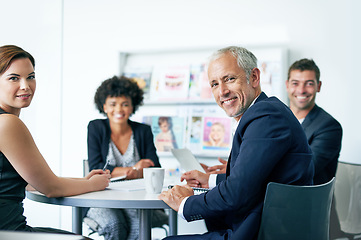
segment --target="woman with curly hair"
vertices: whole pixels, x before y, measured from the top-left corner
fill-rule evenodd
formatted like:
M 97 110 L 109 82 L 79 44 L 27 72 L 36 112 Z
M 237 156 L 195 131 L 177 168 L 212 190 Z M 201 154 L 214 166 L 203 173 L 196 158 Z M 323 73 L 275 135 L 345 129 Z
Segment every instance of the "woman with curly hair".
M 112 177 L 116 177 L 126 175 L 126 179 L 135 179 L 143 177 L 143 168 L 154 167 L 160 167 L 159 161 L 153 141 L 153 135 L 150 126 L 136 122 L 131 121 L 129 118 L 138 108 L 143 103 L 143 92 L 138 86 L 136 82 L 123 76 L 119 77 L 115 76 L 101 83 L 95 94 L 94 101 L 98 110 L 108 118 L 104 119 L 98 119 L 90 121 L 88 128 L 88 160 L 90 170 L 105 167 L 110 170 Z M 139 233 L 139 211 L 135 209 L 116 209 L 90 208 L 84 221 L 94 230 L 104 236 L 105 240 L 126 239 L 138 239 Z M 162 210 L 154 210 L 152 222 L 153 226 L 161 226 L 167 223 L 168 219 L 167 215 Z

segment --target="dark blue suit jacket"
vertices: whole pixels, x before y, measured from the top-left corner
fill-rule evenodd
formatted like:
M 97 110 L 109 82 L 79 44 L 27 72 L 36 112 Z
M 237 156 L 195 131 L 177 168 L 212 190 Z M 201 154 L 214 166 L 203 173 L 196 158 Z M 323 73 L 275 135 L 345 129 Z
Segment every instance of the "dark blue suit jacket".
M 263 203 L 267 184 L 273 182 L 296 185 L 311 185 L 314 171 L 312 160 L 312 152 L 307 142 L 305 134 L 300 124 L 288 107 L 274 97 L 269 98 L 262 92 L 254 104 L 254 105 L 247 109 L 240 121 L 235 133 L 231 152 L 227 167 L 227 173 L 217 176 L 217 186 L 207 193 L 189 197 L 185 203 L 183 213 L 188 222 L 199 219 L 205 219 L 209 230 L 221 232 L 219 239 L 230 239 L 236 230 L 237 239 L 252 239 L 256 238 L 259 228 Z M 210 239 L 209 235 L 205 234 L 203 239 Z M 212 239 L 216 238 L 212 234 Z
M 109 149 L 109 145 L 111 132 L 109 123 L 109 119 L 97 119 L 89 122 L 88 127 L 88 156 L 89 168 L 90 170 L 97 169 L 102 169 L 105 164 Z M 159 159 L 156 153 L 156 149 L 154 145 L 154 140 L 152 132 L 150 126 L 128 120 L 128 122 L 132 129 L 136 146 L 141 159 L 151 159 L 154 163 L 156 167 L 160 167 Z M 109 166 L 108 169 L 113 172 L 114 166 Z
M 338 162 L 339 154 L 341 149 L 342 133 L 342 128 L 339 122 L 321 108 L 315 105 L 311 111 L 308 114 L 302 123 L 302 126 L 305 132 L 309 144 L 313 153 L 313 160 L 315 167 L 314 184 L 320 184 L 328 182 L 335 176 Z

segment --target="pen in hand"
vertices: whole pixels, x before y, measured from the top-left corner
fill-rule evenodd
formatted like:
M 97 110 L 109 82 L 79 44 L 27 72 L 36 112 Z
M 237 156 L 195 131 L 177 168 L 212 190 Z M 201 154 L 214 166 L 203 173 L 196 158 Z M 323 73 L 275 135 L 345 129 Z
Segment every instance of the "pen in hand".
M 194 191 L 207 192 L 211 190 L 208 188 L 193 187 L 192 187 L 191 187 Z M 169 189 L 173 188 L 175 186 L 173 185 L 169 185 L 168 188 Z
M 109 161 L 107 161 L 103 168 L 103 172 L 104 171 L 106 170 L 108 165 L 109 165 Z

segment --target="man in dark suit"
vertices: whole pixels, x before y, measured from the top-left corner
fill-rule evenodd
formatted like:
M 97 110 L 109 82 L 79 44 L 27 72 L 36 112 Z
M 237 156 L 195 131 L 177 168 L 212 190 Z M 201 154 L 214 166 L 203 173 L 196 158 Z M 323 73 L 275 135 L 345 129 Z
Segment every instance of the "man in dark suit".
M 208 76 L 211 89 L 217 103 L 228 115 L 238 121 L 238 126 L 234 136 L 231 153 L 228 161 L 226 174 L 214 174 L 204 173 L 194 170 L 183 174 L 180 180 L 187 180 L 188 186 L 176 186 L 169 190 L 161 193 L 159 197 L 188 221 L 205 219 L 209 232 L 199 235 L 175 236 L 170 239 L 231 239 L 247 239 L 251 240 L 257 237 L 266 187 L 269 182 L 274 182 L 297 185 L 311 185 L 313 176 L 312 154 L 307 142 L 304 132 L 297 120 L 288 107 L 274 97 L 269 98 L 261 91 L 260 82 L 260 71 L 257 67 L 257 59 L 251 52 L 246 49 L 238 47 L 228 47 L 217 51 L 211 58 L 208 67 Z M 209 192 L 198 195 L 193 195 L 193 191 L 189 186 L 213 188 Z
M 302 59 L 293 63 L 290 67 L 288 73 L 288 78 L 286 81 L 286 87 L 290 103 L 290 108 L 303 127 L 309 144 L 313 153 L 313 160 L 315 167 L 314 184 L 320 184 L 328 182 L 335 176 L 338 162 L 339 154 L 341 149 L 342 133 L 342 128 L 338 121 L 320 107 L 315 104 L 316 94 L 321 91 L 320 71 L 318 67 L 312 59 Z M 337 215 L 335 215 L 334 204 L 332 204 L 330 234 L 331 238 L 342 236 L 340 230 Z

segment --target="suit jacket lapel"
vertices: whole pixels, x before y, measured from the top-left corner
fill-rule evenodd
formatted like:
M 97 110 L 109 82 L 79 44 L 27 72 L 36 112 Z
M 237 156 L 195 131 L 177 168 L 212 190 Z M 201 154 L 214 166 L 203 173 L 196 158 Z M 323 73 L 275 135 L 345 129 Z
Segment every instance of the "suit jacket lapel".
M 233 137 L 232 146 L 232 148 L 228 159 L 226 173 L 226 177 L 228 177 L 230 173 L 230 169 L 231 163 L 232 158 L 233 146 L 235 142 L 234 138 L 238 137 L 237 134 L 237 133 L 240 132 L 241 121 L 238 125 L 238 126 Z M 256 104 L 258 102 L 268 98 L 266 94 L 263 92 L 261 92 L 261 93 L 256 100 L 254 104 Z M 237 149 L 236 151 L 237 155 L 235 157 L 239 154 Z M 241 146 L 234 146 L 238 148 Z M 242 121 L 242 118 L 239 120 Z M 233 161 L 235 160 L 234 158 Z
M 305 119 L 302 123 L 303 124 L 301 124 L 304 130 L 308 129 L 307 128 L 313 121 L 317 115 L 318 111 L 319 113 L 319 108 L 315 103 L 315 105 L 312 110 L 308 113 Z
M 226 177 L 228 177 L 230 173 L 230 162 L 232 153 L 232 149 L 231 151 L 228 158 L 226 170 Z

